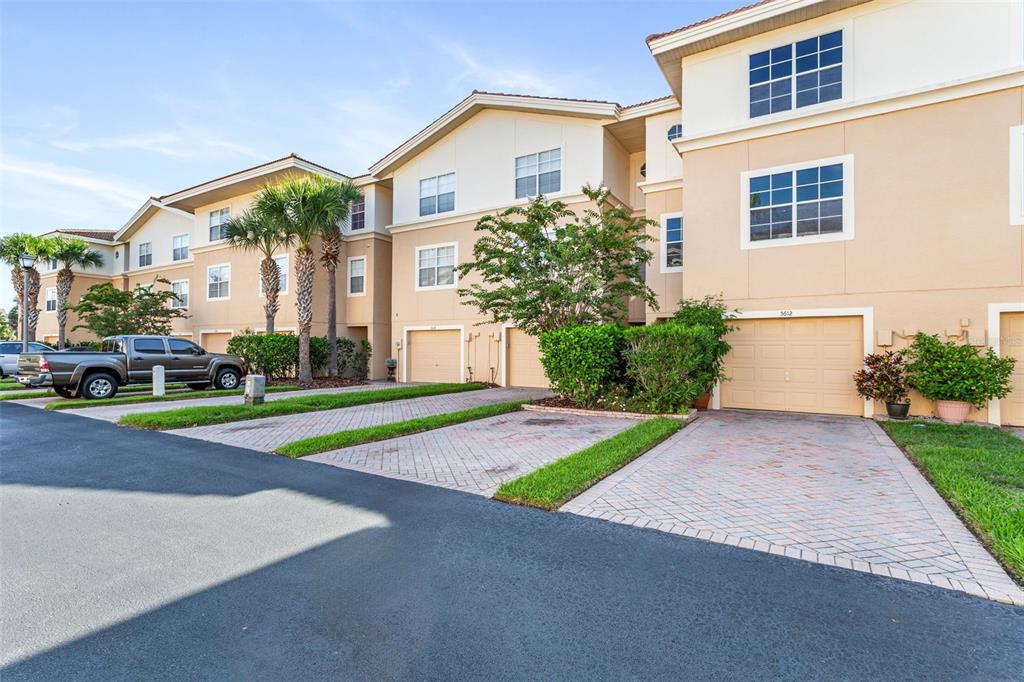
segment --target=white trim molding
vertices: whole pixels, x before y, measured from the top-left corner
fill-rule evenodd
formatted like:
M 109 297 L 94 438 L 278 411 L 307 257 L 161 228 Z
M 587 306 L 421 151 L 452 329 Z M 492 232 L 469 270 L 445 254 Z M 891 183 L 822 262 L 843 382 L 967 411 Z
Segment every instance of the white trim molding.
M 659 273 L 664 274 L 683 273 L 683 266 L 674 266 L 670 267 L 666 266 L 667 258 L 667 220 L 679 217 L 681 225 L 680 229 L 683 240 L 681 243 L 681 256 L 685 247 L 685 226 L 683 223 L 683 215 L 681 212 L 661 213 L 659 223 Z
M 430 291 L 454 289 L 458 286 L 459 278 L 457 269 L 459 264 L 459 246 L 458 242 L 443 242 L 445 243 L 428 244 L 416 247 L 414 253 L 415 291 Z M 453 247 L 453 280 L 452 284 L 421 286 L 419 282 L 420 260 L 420 252 L 424 250 L 449 247 Z
M 988 346 L 992 348 L 995 354 L 999 355 L 1001 351 L 1001 317 L 1002 313 L 1024 312 L 1024 302 L 1011 302 L 1009 303 L 989 303 L 988 308 L 988 318 L 987 322 L 988 338 Z M 988 401 L 988 423 L 1001 427 L 1001 402 L 998 398 Z
M 465 382 L 466 365 L 465 367 L 466 353 L 465 325 L 440 325 L 426 325 L 402 326 L 402 346 L 400 350 L 401 380 L 404 383 L 408 382 L 408 364 L 409 332 L 420 331 L 448 331 L 455 330 L 459 331 L 460 358 L 459 377 L 459 382 Z
M 745 171 L 740 174 L 740 246 L 741 250 L 794 246 L 850 240 L 854 239 L 854 158 L 852 154 L 838 156 L 767 168 L 762 168 Z M 787 239 L 769 239 L 761 241 L 751 241 L 750 236 L 750 198 L 749 181 L 752 177 L 817 168 L 841 163 L 843 167 L 843 193 L 841 198 L 843 210 L 843 231 L 838 233 L 822 234 L 801 237 L 795 234 L 797 219 L 796 209 L 797 199 L 797 189 L 795 179 L 791 189 L 794 199 L 790 205 L 794 207 L 794 213 L 791 220 L 794 227 L 794 235 Z
M 362 256 L 348 257 L 346 263 L 346 289 L 348 297 L 363 297 L 367 295 L 368 282 L 367 261 L 367 255 L 360 255 Z M 351 288 L 352 278 L 352 264 L 357 261 L 363 261 L 363 288 L 361 292 L 353 293 Z M 418 272 L 417 274 L 417 283 L 418 281 Z
M 636 185 L 641 191 L 645 195 L 663 191 L 676 190 L 681 190 L 683 187 L 683 178 L 671 178 L 669 179 L 641 182 Z
M 874 352 L 874 307 L 853 307 L 846 308 L 789 309 L 750 311 L 742 311 L 736 314 L 735 319 L 739 320 L 754 319 L 776 319 L 826 317 L 862 317 L 863 356 Z M 721 383 L 717 382 L 712 394 L 711 409 L 721 409 Z M 864 399 L 863 417 L 871 419 L 874 415 L 874 404 L 872 399 Z

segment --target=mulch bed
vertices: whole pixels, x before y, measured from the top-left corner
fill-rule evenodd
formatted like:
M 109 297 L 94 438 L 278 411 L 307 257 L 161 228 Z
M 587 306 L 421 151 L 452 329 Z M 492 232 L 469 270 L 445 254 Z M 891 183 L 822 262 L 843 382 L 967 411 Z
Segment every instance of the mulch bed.
M 368 385 L 368 381 L 347 378 L 333 377 L 318 377 L 308 381 L 303 381 L 293 378 L 275 378 L 273 384 L 283 385 L 287 384 L 300 386 L 305 389 L 340 388 L 361 385 Z
M 594 409 L 581 406 L 574 401 L 566 397 L 560 396 L 555 396 L 551 397 L 533 400 L 533 404 L 549 407 L 552 407 L 568 409 Z

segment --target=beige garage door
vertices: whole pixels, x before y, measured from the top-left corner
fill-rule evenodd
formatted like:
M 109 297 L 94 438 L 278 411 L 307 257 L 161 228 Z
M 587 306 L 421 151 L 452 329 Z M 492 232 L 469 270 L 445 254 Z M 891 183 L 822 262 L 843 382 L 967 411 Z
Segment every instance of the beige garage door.
M 537 338 L 515 328 L 508 328 L 507 333 L 507 352 L 506 359 L 508 367 L 508 386 L 548 388 L 549 384 L 540 361 L 540 353 Z
M 1005 357 L 1013 357 L 1017 360 L 1012 379 L 1013 389 L 1012 393 L 1001 401 L 1000 410 L 1000 420 L 1005 425 L 1024 426 L 1024 313 L 1003 313 L 1000 322 L 1000 353 Z
M 732 379 L 721 383 L 721 407 L 838 414 L 863 415 L 863 402 L 856 394 L 852 374 L 863 366 L 862 317 L 824 317 L 819 318 L 785 318 L 734 321 L 737 330 L 727 336 L 732 349 L 725 362 L 725 374 Z
M 231 337 L 231 333 L 203 333 L 200 345 L 209 352 L 216 353 L 227 353 L 227 344 Z
M 457 330 L 428 330 L 408 332 L 407 363 L 407 380 L 418 382 L 460 382 L 460 353 L 461 333 Z

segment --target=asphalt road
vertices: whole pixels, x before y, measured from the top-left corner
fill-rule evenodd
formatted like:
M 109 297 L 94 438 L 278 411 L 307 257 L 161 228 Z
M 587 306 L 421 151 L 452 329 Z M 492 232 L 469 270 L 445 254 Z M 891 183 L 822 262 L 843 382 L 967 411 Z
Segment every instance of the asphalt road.
M 1020 680 L 1024 669 L 1024 610 L 949 591 L 574 516 L 517 508 L 466 494 L 162 434 L 124 430 L 101 421 L 0 403 L 0 677 L 6 682 L 24 679 L 527 679 Z

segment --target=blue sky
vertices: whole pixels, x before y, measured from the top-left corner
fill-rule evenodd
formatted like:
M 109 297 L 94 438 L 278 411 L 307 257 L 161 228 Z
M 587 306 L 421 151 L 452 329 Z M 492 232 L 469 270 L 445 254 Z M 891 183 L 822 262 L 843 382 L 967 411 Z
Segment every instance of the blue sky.
M 119 228 L 148 196 L 164 194 L 293 152 L 346 174 L 358 174 L 475 89 L 610 100 L 625 104 L 660 96 L 670 92 L 643 40 L 648 34 L 668 30 L 740 5 L 743 1 L 539 3 L 155 2 L 36 2 L 0 2 L 0 231 L 44 231 L 58 227 Z M 0 308 L 11 305 L 9 271 L 0 276 Z

